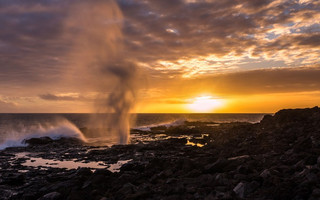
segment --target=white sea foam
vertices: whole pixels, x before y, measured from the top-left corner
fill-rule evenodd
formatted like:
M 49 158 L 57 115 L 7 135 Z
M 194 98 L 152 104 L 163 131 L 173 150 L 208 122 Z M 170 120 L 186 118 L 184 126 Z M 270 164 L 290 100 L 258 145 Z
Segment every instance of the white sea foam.
M 143 131 L 151 131 L 151 128 L 162 126 L 165 126 L 167 128 L 177 126 L 184 125 L 184 124 L 186 121 L 186 119 L 179 119 L 171 122 L 163 123 L 154 124 L 143 126 L 135 127 L 134 129 L 140 130 Z
M 6 134 L 5 137 L 0 145 L 0 150 L 2 150 L 9 147 L 24 147 L 28 145 L 24 141 L 33 138 L 48 137 L 54 140 L 57 140 L 64 137 L 67 138 L 77 138 L 85 142 L 87 141 L 86 139 L 79 129 L 73 124 L 67 120 L 61 120 L 52 124 L 47 124 L 49 123 L 35 125 L 30 127 L 24 128 L 17 131 L 18 130 L 6 130 Z

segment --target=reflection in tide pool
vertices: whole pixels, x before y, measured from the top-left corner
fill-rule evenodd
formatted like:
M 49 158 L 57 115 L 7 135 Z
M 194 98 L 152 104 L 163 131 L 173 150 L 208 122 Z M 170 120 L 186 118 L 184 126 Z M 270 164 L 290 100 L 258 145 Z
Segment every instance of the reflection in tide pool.
M 93 162 L 95 161 L 83 163 L 85 162 L 76 162 L 76 159 L 71 160 L 67 160 L 61 161 L 57 160 L 45 159 L 36 157 L 32 157 L 31 153 L 23 152 L 21 153 L 17 153 L 16 155 L 16 159 L 22 158 L 29 159 L 24 162 L 26 163 L 22 163 L 23 166 L 39 168 L 39 167 L 43 169 L 50 168 L 50 167 L 55 168 L 78 169 L 76 168 L 81 167 L 81 168 L 102 169 L 107 169 L 111 171 L 112 172 L 119 172 L 122 165 L 127 163 L 131 161 L 131 159 L 129 160 L 119 160 L 117 163 L 113 164 L 106 164 L 100 161 L 101 162 Z
M 198 147 L 202 147 L 205 145 L 198 143 L 190 142 L 188 139 L 186 145 L 196 146 Z
M 186 137 L 187 141 L 186 145 L 195 146 L 200 147 L 202 147 L 208 144 L 206 143 L 204 144 L 192 142 L 190 141 L 191 137 L 187 137 L 187 139 Z M 209 136 L 209 134 L 201 134 L 201 136 L 199 137 L 194 137 L 194 139 L 204 139 L 204 138 Z

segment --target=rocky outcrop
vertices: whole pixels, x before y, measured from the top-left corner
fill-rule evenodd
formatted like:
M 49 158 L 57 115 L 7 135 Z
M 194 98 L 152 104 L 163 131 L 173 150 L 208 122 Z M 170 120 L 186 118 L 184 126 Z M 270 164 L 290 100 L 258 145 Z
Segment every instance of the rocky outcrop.
M 228 123 L 209 127 L 204 123 L 193 123 L 192 130 L 187 133 L 197 141 L 206 144 L 202 147 L 186 145 L 188 139 L 182 138 L 175 138 L 143 144 L 119 145 L 109 148 L 87 151 L 93 147 L 78 146 L 63 148 L 48 144 L 41 145 L 19 149 L 10 149 L 0 152 L 0 199 L 108 199 L 252 199 L 320 199 L 320 109 L 316 107 L 307 109 L 282 110 L 272 115 L 265 116 L 261 122 L 256 124 L 242 123 Z M 108 163 L 113 163 L 120 159 L 132 159 L 132 161 L 122 166 L 119 172 L 113 173 L 106 169 L 95 170 L 84 168 L 70 170 L 53 168 L 47 168 L 46 170 L 22 166 L 24 159 L 14 159 L 14 153 L 18 151 L 47 152 L 38 155 L 46 158 L 65 159 L 77 159 L 84 162 L 97 161 L 104 161 Z M 167 131 L 171 135 L 186 134 L 187 127 L 184 125 L 173 129 L 160 128 L 155 130 Z M 200 137 L 203 132 L 206 136 Z M 155 134 L 145 132 L 142 134 Z

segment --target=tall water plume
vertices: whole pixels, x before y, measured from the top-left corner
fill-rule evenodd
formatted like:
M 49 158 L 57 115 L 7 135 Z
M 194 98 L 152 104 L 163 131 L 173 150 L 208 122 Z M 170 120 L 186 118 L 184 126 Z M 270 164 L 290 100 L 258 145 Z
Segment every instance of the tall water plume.
M 117 137 L 119 143 L 124 144 L 128 142 L 130 129 L 129 124 L 130 117 L 129 113 L 134 103 L 135 95 L 135 84 L 137 69 L 135 65 L 125 60 L 123 53 L 123 39 L 122 30 L 123 16 L 116 2 L 112 0 L 92 0 L 88 1 L 74 1 L 70 9 L 65 25 L 67 37 L 71 42 L 72 48 L 70 55 L 72 62 L 71 62 L 78 74 L 82 74 L 84 79 L 84 85 L 89 84 L 93 85 L 97 93 L 96 102 L 94 108 L 94 112 L 101 113 L 108 113 L 112 112 L 112 115 L 96 115 L 92 121 L 92 125 L 99 128 L 100 136 L 109 137 Z

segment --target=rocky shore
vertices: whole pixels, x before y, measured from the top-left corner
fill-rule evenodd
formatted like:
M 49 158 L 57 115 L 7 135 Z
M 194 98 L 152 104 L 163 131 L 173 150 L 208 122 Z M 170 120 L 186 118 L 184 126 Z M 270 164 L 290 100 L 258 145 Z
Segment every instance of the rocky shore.
M 266 115 L 260 123 L 253 124 L 247 123 L 230 123 L 216 124 L 212 122 L 187 122 L 183 125 L 174 127 L 156 127 L 149 131 L 132 130 L 132 134 L 138 134 L 149 137 L 161 134 L 169 137 L 162 140 L 99 148 L 86 145 L 75 139 L 62 139 L 54 141 L 49 138 L 31 139 L 27 141 L 29 147 L 9 148 L 0 152 L 0 199 L 29 199 L 50 200 L 67 199 L 71 200 L 82 199 L 112 200 L 129 199 L 226 199 L 320 199 L 320 111 L 318 107 L 306 109 L 282 110 L 273 115 Z M 30 163 L 36 162 L 36 158 L 59 161 L 66 161 L 71 160 L 75 162 L 88 163 L 99 162 L 99 169 L 82 167 L 77 169 L 59 168 L 53 165 L 48 167 L 26 165 L 26 161 Z M 109 166 L 119 161 L 126 161 L 119 169 L 111 170 Z M 25 156 L 18 156 L 23 151 Z

